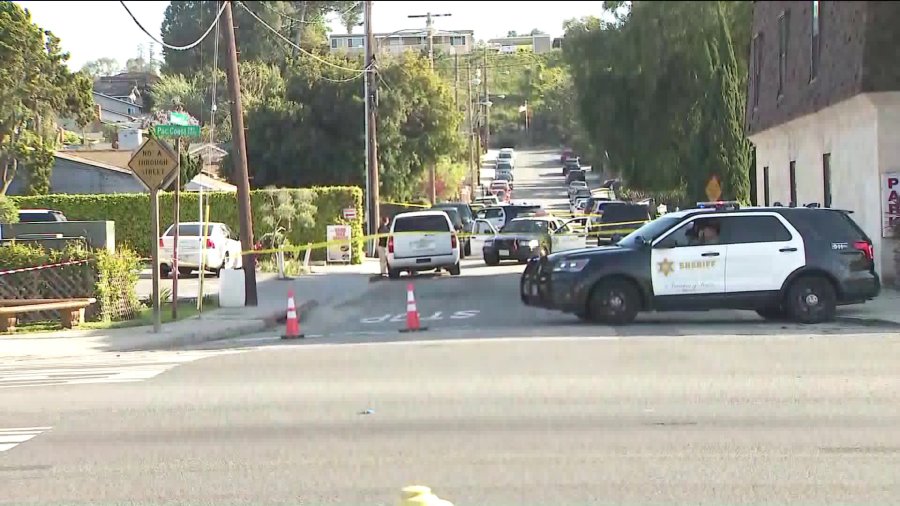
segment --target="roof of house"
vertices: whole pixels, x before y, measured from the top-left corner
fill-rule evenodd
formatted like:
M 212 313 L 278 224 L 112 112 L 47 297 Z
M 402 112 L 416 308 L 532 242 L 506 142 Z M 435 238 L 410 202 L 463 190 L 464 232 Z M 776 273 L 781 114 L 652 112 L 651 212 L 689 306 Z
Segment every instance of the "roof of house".
M 112 97 L 126 97 L 131 95 L 137 87 L 136 83 L 127 81 L 114 81 L 110 82 L 96 81 L 93 86 L 94 91 L 99 94 Z
M 236 186 L 224 181 L 216 179 L 201 173 L 195 176 L 192 180 L 185 185 L 185 191 L 198 191 L 201 189 L 208 191 L 213 191 L 236 192 L 237 188 Z
M 212 143 L 204 143 L 189 147 L 188 154 L 192 156 L 201 153 L 205 156 L 210 156 L 215 155 L 220 156 L 224 156 L 228 155 L 228 151 L 217 145 Z
M 130 106 L 141 107 L 141 105 L 125 100 L 121 99 L 116 96 L 109 95 L 95 90 L 91 93 L 94 95 L 125 104 Z M 128 96 L 127 94 L 122 96 Z
M 94 167 L 119 173 L 129 174 L 133 174 L 130 170 L 99 162 L 76 156 L 70 153 L 58 151 L 54 155 L 56 158 Z

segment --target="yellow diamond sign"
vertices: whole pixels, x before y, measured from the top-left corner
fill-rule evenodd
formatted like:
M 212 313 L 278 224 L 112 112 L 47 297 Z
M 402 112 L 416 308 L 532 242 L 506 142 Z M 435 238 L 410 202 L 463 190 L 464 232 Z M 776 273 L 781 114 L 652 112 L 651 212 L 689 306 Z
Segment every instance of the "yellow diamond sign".
M 149 138 L 138 150 L 129 161 L 128 166 L 134 173 L 151 191 L 156 190 L 167 180 L 178 167 L 178 161 L 176 156 L 165 143 L 155 138 Z
M 713 175 L 709 181 L 706 187 L 706 194 L 709 201 L 718 201 L 721 197 L 722 190 L 717 176 Z

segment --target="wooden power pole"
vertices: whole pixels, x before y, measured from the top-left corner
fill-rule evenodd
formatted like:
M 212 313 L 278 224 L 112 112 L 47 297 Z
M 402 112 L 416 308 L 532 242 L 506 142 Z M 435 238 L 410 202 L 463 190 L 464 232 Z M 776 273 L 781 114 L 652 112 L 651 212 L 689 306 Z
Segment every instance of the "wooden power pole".
M 242 261 L 245 283 L 245 306 L 258 306 L 256 279 L 256 264 L 253 250 L 254 244 L 247 156 L 243 114 L 238 67 L 238 58 L 231 1 L 225 0 L 226 4 L 224 8 L 223 17 L 228 58 L 226 67 L 231 104 L 234 167 L 237 185 L 237 192 L 241 247 L 243 252 Z
M 368 205 L 367 213 L 369 228 L 369 234 L 375 234 L 380 226 L 379 191 L 379 178 L 377 140 L 376 119 L 377 93 L 375 83 L 375 39 L 372 24 L 372 0 L 364 0 L 363 19 L 365 35 L 365 58 L 366 64 L 365 87 L 366 137 L 367 147 Z
M 488 88 L 488 76 L 487 55 L 487 46 L 485 46 L 483 51 L 482 70 L 482 80 L 484 100 L 484 144 L 483 149 L 485 153 L 490 149 L 490 106 L 488 105 L 490 102 Z

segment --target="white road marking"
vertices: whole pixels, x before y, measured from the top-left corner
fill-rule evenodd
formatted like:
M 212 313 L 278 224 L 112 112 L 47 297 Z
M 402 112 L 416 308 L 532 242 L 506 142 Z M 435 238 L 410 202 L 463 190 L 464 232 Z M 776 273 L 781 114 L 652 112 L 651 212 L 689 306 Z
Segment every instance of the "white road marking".
M 405 321 L 407 317 L 406 313 L 400 313 L 395 315 L 389 314 L 364 318 L 360 319 L 360 323 L 367 324 L 374 324 L 390 322 L 395 323 L 400 323 Z M 480 310 L 474 309 L 464 310 L 454 312 L 447 317 L 447 319 L 459 320 L 472 318 L 480 315 Z M 420 321 L 437 321 L 445 319 L 443 311 L 436 311 L 430 315 L 426 316 L 420 313 Z
M 155 377 L 182 364 L 210 356 L 239 352 L 243 350 L 205 350 L 203 351 L 147 353 L 121 353 L 117 356 L 111 353 L 103 353 L 87 356 L 29 360 L 0 366 L 0 389 L 61 385 L 75 385 L 109 383 L 127 383 L 144 381 Z
M 27 441 L 46 431 L 52 429 L 52 427 L 26 427 L 24 428 L 0 428 L 0 452 L 8 451 L 22 443 Z

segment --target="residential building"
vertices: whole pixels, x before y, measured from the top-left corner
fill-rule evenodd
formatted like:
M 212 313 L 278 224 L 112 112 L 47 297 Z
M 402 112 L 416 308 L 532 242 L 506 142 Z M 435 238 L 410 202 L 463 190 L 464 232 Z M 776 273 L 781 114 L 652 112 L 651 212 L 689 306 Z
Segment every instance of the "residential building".
M 875 244 L 876 267 L 886 283 L 898 283 L 899 243 L 891 222 L 900 229 L 900 203 L 898 199 L 900 165 L 900 70 L 896 63 L 896 47 L 900 46 L 900 3 L 864 1 L 856 2 L 773 1 L 754 2 L 748 97 L 746 109 L 746 132 L 756 150 L 756 164 L 750 176 L 759 205 L 806 205 L 811 203 L 853 211 L 853 216 Z
M 107 76 L 101 77 L 94 82 L 94 91 L 103 95 L 125 101 L 137 104 L 143 107 L 150 104 L 145 104 L 145 99 L 153 85 L 160 80 L 159 76 L 152 73 L 144 72 L 125 72 L 114 76 Z
M 536 35 L 515 36 L 496 38 L 488 40 L 488 46 L 495 48 L 498 52 L 505 53 L 510 53 L 520 51 L 529 51 L 537 54 L 549 52 L 553 47 L 553 39 L 550 35 L 544 34 L 534 34 Z
M 385 52 L 398 55 L 408 50 L 421 51 L 428 49 L 428 35 L 426 29 L 420 31 L 406 30 L 398 32 L 375 34 L 377 52 Z M 454 54 L 468 54 L 474 47 L 474 32 L 470 30 L 454 30 L 450 31 L 436 30 L 433 36 L 433 51 Z M 364 34 L 333 34 L 329 36 L 331 53 L 364 54 Z
M 147 191 L 144 186 L 130 170 L 97 161 L 87 159 L 68 152 L 57 152 L 55 156 L 55 161 L 50 180 L 50 193 L 79 194 L 132 193 L 138 193 Z M 8 191 L 9 195 L 20 195 L 24 193 L 27 186 L 27 171 L 19 170 L 13 180 Z

